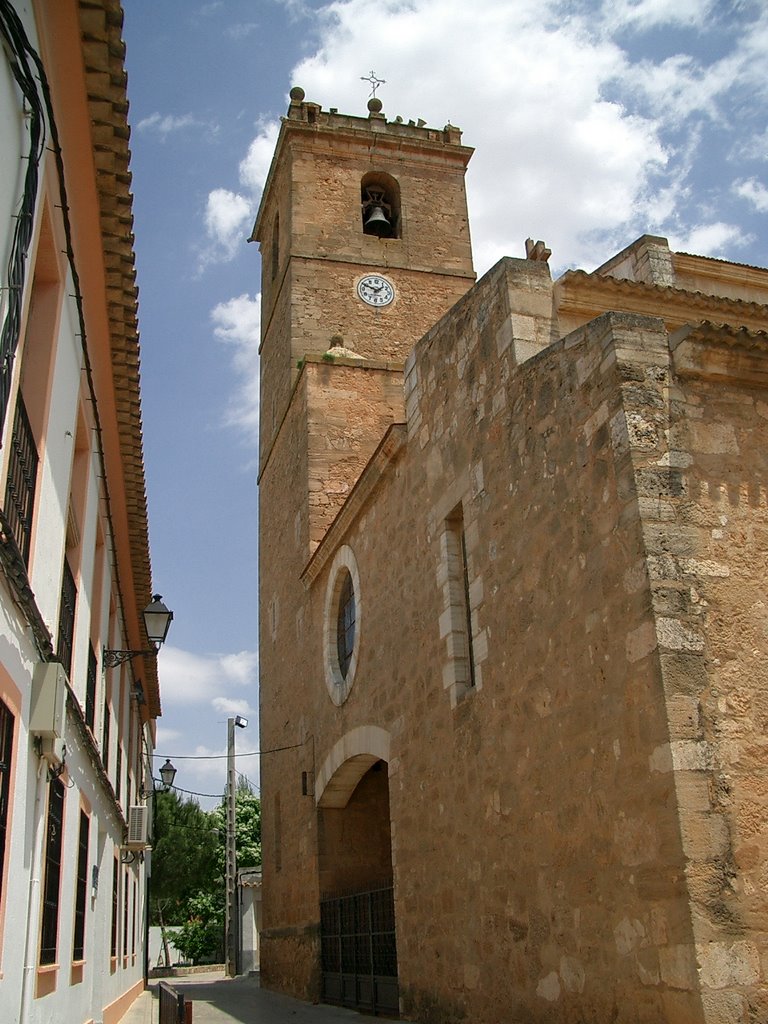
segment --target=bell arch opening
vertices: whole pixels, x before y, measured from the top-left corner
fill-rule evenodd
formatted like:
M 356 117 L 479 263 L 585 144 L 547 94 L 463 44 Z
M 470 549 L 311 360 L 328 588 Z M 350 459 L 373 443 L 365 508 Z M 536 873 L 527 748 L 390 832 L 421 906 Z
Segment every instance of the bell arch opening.
M 361 212 L 363 233 L 382 238 L 401 238 L 401 211 L 399 183 L 394 177 L 384 172 L 369 172 L 361 179 Z

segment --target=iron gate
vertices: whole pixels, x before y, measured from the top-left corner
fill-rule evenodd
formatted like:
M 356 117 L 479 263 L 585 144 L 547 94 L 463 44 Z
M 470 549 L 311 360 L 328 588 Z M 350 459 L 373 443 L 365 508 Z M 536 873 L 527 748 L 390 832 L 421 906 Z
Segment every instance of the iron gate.
M 323 897 L 321 903 L 322 1000 L 326 1002 L 349 1007 L 370 1013 L 398 1016 L 399 1004 L 393 887 L 389 885 L 362 892 Z

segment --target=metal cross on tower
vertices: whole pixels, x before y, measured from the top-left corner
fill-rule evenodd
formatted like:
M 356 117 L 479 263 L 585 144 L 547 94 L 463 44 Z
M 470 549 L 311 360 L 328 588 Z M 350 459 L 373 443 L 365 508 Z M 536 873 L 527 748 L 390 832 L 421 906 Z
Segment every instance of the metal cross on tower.
M 381 84 L 386 84 L 386 80 L 378 79 L 373 70 L 371 70 L 368 76 L 361 76 L 361 80 L 369 82 L 371 85 L 371 94 L 369 98 L 375 98 L 377 89 Z

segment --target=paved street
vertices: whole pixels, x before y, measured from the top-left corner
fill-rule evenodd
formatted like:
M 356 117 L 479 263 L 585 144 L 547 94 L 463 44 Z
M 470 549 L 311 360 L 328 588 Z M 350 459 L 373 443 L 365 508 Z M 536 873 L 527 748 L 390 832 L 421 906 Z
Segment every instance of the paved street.
M 194 1001 L 193 1024 L 299 1024 L 358 1024 L 381 1019 L 363 1015 L 351 1010 L 324 1005 L 314 1005 L 260 989 L 258 975 L 226 979 L 222 972 L 167 979 L 168 983 Z M 119 1024 L 158 1024 L 158 1001 L 156 991 L 157 981 L 152 981 L 148 990 L 143 993 L 121 1020 Z

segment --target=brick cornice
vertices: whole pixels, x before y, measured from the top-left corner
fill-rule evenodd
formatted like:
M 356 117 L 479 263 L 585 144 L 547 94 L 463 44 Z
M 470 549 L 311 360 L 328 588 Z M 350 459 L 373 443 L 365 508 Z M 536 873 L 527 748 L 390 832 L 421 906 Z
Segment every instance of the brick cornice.
M 670 330 L 691 322 L 692 311 L 699 314 L 702 320 L 731 321 L 753 330 L 760 330 L 768 321 L 768 306 L 758 303 L 720 297 L 673 287 L 652 285 L 575 270 L 567 272 L 555 282 L 554 291 L 557 311 L 592 319 L 604 312 L 619 309 L 628 312 L 662 317 Z
M 141 610 L 151 599 L 151 573 L 140 392 L 140 355 L 138 321 L 138 291 L 136 281 L 131 184 L 127 87 L 127 77 L 124 65 L 125 45 L 122 39 L 123 11 L 119 0 L 80 0 L 78 10 L 100 220 L 118 433 L 125 492 L 131 563 L 137 606 Z M 156 664 L 152 659 L 146 659 L 143 677 L 149 714 L 154 717 L 161 713 Z
M 750 265 L 737 263 L 699 255 L 673 252 L 672 261 L 676 273 L 693 275 L 741 284 L 751 284 L 755 286 L 764 288 L 768 287 L 768 270 Z
M 697 325 L 688 325 L 675 332 L 669 340 L 675 371 L 679 375 L 719 381 L 726 380 L 750 387 L 768 387 L 768 330 L 756 331 L 703 321 Z

